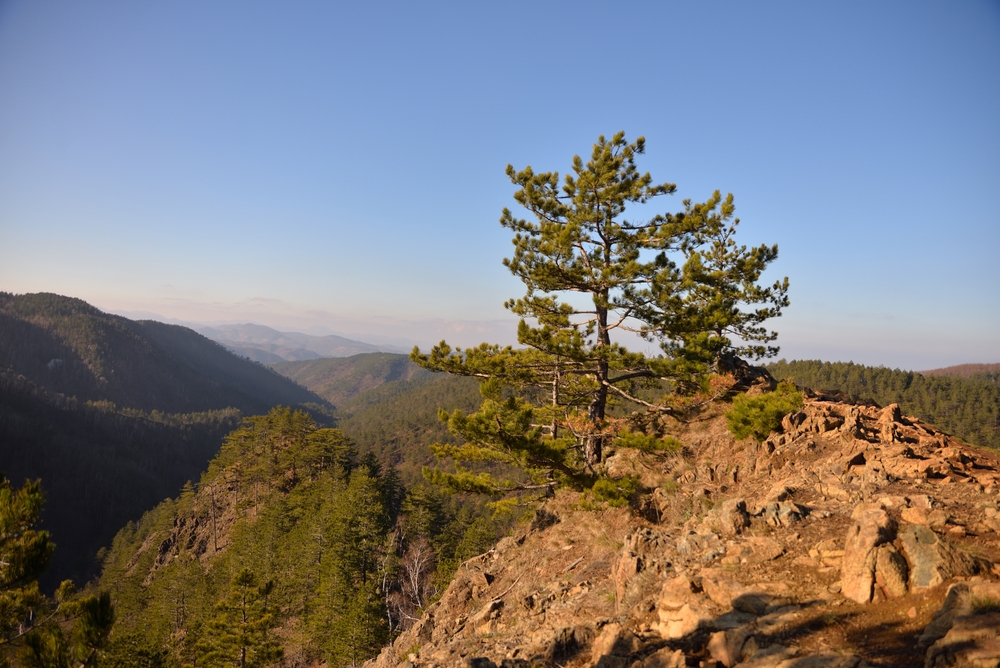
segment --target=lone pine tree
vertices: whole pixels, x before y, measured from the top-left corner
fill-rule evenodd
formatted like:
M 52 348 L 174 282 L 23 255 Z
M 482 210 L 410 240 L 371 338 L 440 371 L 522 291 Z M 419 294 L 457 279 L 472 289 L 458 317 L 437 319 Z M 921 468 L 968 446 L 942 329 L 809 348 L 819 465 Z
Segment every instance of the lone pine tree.
M 505 307 L 520 317 L 517 348 L 486 344 L 463 350 L 441 342 L 426 354 L 415 348 L 410 358 L 426 368 L 490 380 L 484 384 L 484 403 L 480 413 L 443 415 L 452 431 L 467 440 L 464 446 L 438 446 L 436 452 L 457 461 L 492 460 L 515 465 L 529 474 L 527 480 L 475 474 L 461 468 L 455 473 L 431 472 L 429 477 L 450 487 L 502 494 L 520 489 L 551 487 L 563 477 L 596 472 L 609 431 L 607 422 L 609 401 L 663 414 L 674 410 L 671 399 L 650 399 L 643 387 L 665 388 L 671 392 L 691 392 L 734 355 L 753 358 L 774 356 L 776 334 L 762 324 L 788 306 L 788 278 L 766 286 L 759 284 L 762 273 L 778 254 L 777 246 L 740 247 L 734 239 L 739 222 L 731 193 L 723 198 L 718 191 L 701 204 L 684 199 L 682 211 L 655 215 L 644 221 L 624 217 L 629 206 L 676 192 L 674 183 L 654 183 L 649 173 L 639 173 L 634 160 L 645 148 L 643 137 L 629 143 L 620 132 L 609 140 L 600 137 L 586 163 L 577 155 L 560 186 L 560 174 L 507 167 L 506 174 L 517 187 L 514 199 L 533 219 L 521 219 L 505 207 L 499 223 L 513 232 L 514 253 L 503 262 L 526 286 L 525 296 L 507 301 Z M 620 342 L 631 335 L 659 345 L 660 354 L 650 355 L 630 350 Z

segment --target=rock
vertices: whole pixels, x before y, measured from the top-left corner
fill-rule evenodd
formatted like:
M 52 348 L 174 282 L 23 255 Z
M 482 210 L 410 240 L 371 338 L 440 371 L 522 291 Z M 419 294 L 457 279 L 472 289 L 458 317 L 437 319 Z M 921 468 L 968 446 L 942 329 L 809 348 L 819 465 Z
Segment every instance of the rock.
M 931 621 L 925 628 L 918 640 L 918 645 L 925 646 L 931 644 L 944 636 L 954 623 L 955 618 L 971 611 L 971 593 L 967 583 L 956 583 L 949 587 L 942 605 L 934 614 Z
M 541 654 L 542 663 L 552 663 L 563 660 L 568 656 L 573 656 L 591 639 L 593 631 L 592 627 L 579 625 L 572 627 L 561 627 L 544 644 L 544 650 Z
M 605 626 L 593 643 L 591 655 L 592 663 L 599 668 L 615 668 L 629 666 L 629 657 L 637 651 L 639 644 L 638 640 L 632 632 L 622 628 L 620 624 L 612 623 Z
M 925 661 L 925 668 L 935 668 L 947 666 L 980 667 L 995 668 L 1000 665 L 1000 611 L 980 614 L 970 614 L 957 618 L 945 636 L 937 641 L 928 649 Z
M 798 412 L 789 414 L 784 416 L 781 423 L 782 429 L 785 433 L 790 433 L 796 429 L 805 421 L 807 417 L 806 413 L 800 411 Z
M 688 603 L 698 600 L 703 589 L 701 585 L 697 584 L 685 575 L 680 575 L 663 583 L 657 603 L 657 609 L 678 609 Z
M 682 555 L 696 555 L 703 564 L 725 554 L 725 549 L 719 535 L 709 530 L 705 533 L 696 533 L 692 532 L 682 536 L 676 541 L 676 551 Z
M 711 511 L 706 519 L 706 523 L 724 536 L 733 536 L 741 533 L 750 526 L 750 518 L 745 501 L 741 499 L 728 499 L 722 503 L 720 507 Z
M 919 592 L 941 584 L 948 578 L 958 575 L 969 575 L 978 570 L 969 559 L 945 542 L 929 527 L 922 525 L 907 525 L 899 534 L 902 550 L 910 569 L 909 586 L 911 591 Z
M 632 550 L 626 548 L 624 552 L 615 565 L 613 569 L 612 576 L 617 594 L 619 600 L 624 598 L 628 585 L 635 576 L 642 571 L 644 567 L 644 563 L 641 557 L 637 556 Z
M 858 657 L 851 655 L 847 655 L 832 653 L 822 653 L 818 654 L 788 659 L 777 664 L 775 668 L 856 668 L 862 665 L 862 660 Z
M 754 564 L 763 563 L 775 559 L 784 553 L 784 549 L 778 541 L 765 537 L 751 537 L 742 542 L 730 546 L 726 553 L 724 563 L 737 564 Z
M 787 647 L 775 643 L 764 648 L 758 649 L 746 660 L 738 664 L 739 668 L 774 668 L 784 661 L 795 656 L 795 651 Z M 749 654 L 747 646 L 754 642 L 751 638 L 744 646 L 744 652 Z
M 901 519 L 912 524 L 928 524 L 928 517 L 930 510 L 926 508 L 910 507 L 902 510 L 901 515 Z
M 907 594 L 908 569 L 907 562 L 896 550 L 892 545 L 885 544 L 877 547 L 875 571 L 876 585 L 886 598 L 894 598 L 903 596 Z
M 895 524 L 890 516 L 879 505 L 863 504 L 857 507 L 852 515 L 854 522 L 848 530 L 845 545 L 842 567 L 842 591 L 844 596 L 859 603 L 871 602 L 875 581 L 877 547 L 893 539 Z
M 490 659 L 483 657 L 473 657 L 469 658 L 466 658 L 464 663 L 467 668 L 497 668 L 496 664 Z
M 706 569 L 700 572 L 702 586 L 706 595 L 714 602 L 725 610 L 732 607 L 732 600 L 742 594 L 746 588 L 743 584 L 732 578 L 721 569 Z
M 504 606 L 503 600 L 498 598 L 489 601 L 479 612 L 474 615 L 470 621 L 475 628 L 479 628 L 488 623 L 497 617 Z
M 942 509 L 933 509 L 927 515 L 927 519 L 926 524 L 934 528 L 939 528 L 945 526 L 951 519 L 947 512 Z
M 713 634 L 708 641 L 707 648 L 712 659 L 723 664 L 727 668 L 731 668 L 742 660 L 742 650 L 745 643 L 754 631 L 750 626 L 743 626 L 727 631 L 719 631 Z
M 878 419 L 880 423 L 901 423 L 901 413 L 898 404 L 894 403 L 886 406 L 881 412 Z
M 756 623 L 756 627 L 759 632 L 763 634 L 775 634 L 798 623 L 801 608 L 798 606 L 790 605 L 778 609 L 768 614 L 757 619 Z
M 703 594 L 700 586 L 685 576 L 681 575 L 664 583 L 657 602 L 657 612 L 660 622 L 658 626 L 661 635 L 668 638 L 680 638 L 701 628 L 707 628 L 711 626 L 716 613 L 709 607 L 709 599 Z
M 799 521 L 809 512 L 806 508 L 792 502 L 778 502 L 767 504 L 760 509 L 757 514 L 764 522 L 771 526 L 778 527 L 789 527 L 794 523 Z
M 722 630 L 739 628 L 751 624 L 756 621 L 756 614 L 744 612 L 734 609 L 729 610 L 729 611 L 719 615 L 712 621 L 711 627 Z
M 715 603 L 724 609 L 731 608 L 738 612 L 755 616 L 763 615 L 767 612 L 788 604 L 788 598 L 768 591 L 768 585 L 762 584 L 745 585 L 732 578 L 721 569 L 703 569 L 700 574 L 705 594 Z M 738 617 L 734 620 L 744 623 L 753 620 Z
M 668 647 L 664 647 L 646 658 L 641 665 L 644 668 L 683 668 L 687 665 L 686 660 L 681 650 L 672 650 Z
M 659 632 L 664 638 L 675 639 L 682 638 L 701 629 L 708 629 L 713 628 L 713 621 L 716 615 L 708 606 L 697 604 L 686 604 L 679 609 L 658 609 L 658 615 L 661 622 L 656 626 Z
M 944 638 L 959 621 L 968 617 L 975 617 L 1000 613 L 1000 583 L 991 583 L 987 582 L 973 583 L 960 582 L 951 585 L 940 608 L 936 611 L 931 621 L 925 628 L 918 640 L 918 645 L 925 646 Z

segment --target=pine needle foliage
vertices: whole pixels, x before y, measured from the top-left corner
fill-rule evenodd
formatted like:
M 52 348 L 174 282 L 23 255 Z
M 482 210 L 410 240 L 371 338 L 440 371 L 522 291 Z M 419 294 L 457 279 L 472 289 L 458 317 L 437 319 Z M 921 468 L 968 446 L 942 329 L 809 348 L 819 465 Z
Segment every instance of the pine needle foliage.
M 484 402 L 479 414 L 452 413 L 446 417 L 451 433 L 464 439 L 466 445 L 437 447 L 436 452 L 456 464 L 455 471 L 428 471 L 430 479 L 454 489 L 508 496 L 600 474 L 604 445 L 616 435 L 611 412 L 646 411 L 657 414 L 677 414 L 678 395 L 696 392 L 727 356 L 768 357 L 777 353 L 776 334 L 763 325 L 788 305 L 788 278 L 766 285 L 759 283 L 765 268 L 777 258 L 777 246 L 748 247 L 736 244 L 735 200 L 716 191 L 702 203 L 684 200 L 680 212 L 656 214 L 644 221 L 625 215 L 630 208 L 676 192 L 674 183 L 655 183 L 649 173 L 640 173 L 635 160 L 646 151 L 642 136 L 630 143 L 621 132 L 608 139 L 600 136 L 587 161 L 575 155 L 568 175 L 507 167 L 506 174 L 517 188 L 513 199 L 530 216 L 523 219 L 505 207 L 499 223 L 513 233 L 513 253 L 503 264 L 526 285 L 524 296 L 506 301 L 505 307 L 520 318 L 517 347 L 486 344 L 463 350 L 442 342 L 425 354 L 415 347 L 410 359 L 425 368 L 496 382 L 484 390 Z M 515 468 L 525 474 L 519 482 L 483 469 L 463 470 L 462 463 L 488 461 Z M 630 350 L 619 342 L 623 336 L 634 335 L 659 345 L 660 354 L 648 355 Z M 500 399 L 500 386 L 517 397 Z
M 791 381 L 782 381 L 774 391 L 755 396 L 739 395 L 734 398 L 732 409 L 724 415 L 730 432 L 737 440 L 752 437 L 759 442 L 767 438 L 771 433 L 779 428 L 784 416 L 799 410 L 803 407 L 803 396 Z
M 90 665 L 100 647 L 104 645 L 115 621 L 115 615 L 110 596 L 106 593 L 78 596 L 72 581 L 63 581 L 52 600 L 40 592 L 37 579 L 48 565 L 55 548 L 47 532 L 35 530 L 44 502 L 40 481 L 28 481 L 17 490 L 0 474 L 0 666 L 8 666 L 10 657 L 17 655 L 22 665 L 32 668 L 66 668 Z

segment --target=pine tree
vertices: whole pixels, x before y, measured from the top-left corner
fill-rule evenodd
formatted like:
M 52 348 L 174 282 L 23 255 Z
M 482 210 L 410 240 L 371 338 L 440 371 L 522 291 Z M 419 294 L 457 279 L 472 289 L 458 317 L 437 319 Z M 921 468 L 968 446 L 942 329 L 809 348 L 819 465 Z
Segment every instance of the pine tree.
M 460 470 L 457 475 L 438 472 L 434 480 L 460 488 L 501 494 L 512 490 L 557 485 L 559 478 L 597 470 L 608 434 L 607 413 L 612 400 L 663 414 L 675 410 L 671 402 L 644 398 L 638 390 L 644 385 L 691 392 L 736 355 L 758 358 L 775 355 L 774 334 L 762 325 L 788 305 L 788 279 L 766 286 L 758 284 L 763 271 L 777 256 L 777 246 L 739 247 L 733 238 L 738 224 L 732 194 L 723 198 L 718 191 L 702 204 L 684 200 L 682 212 L 656 215 L 644 222 L 623 217 L 628 207 L 676 192 L 675 184 L 653 182 L 651 175 L 639 173 L 634 160 L 646 148 L 642 136 L 630 144 L 620 132 L 609 140 L 600 137 L 586 163 L 577 155 L 560 188 L 560 174 L 507 167 L 507 175 L 519 189 L 513 197 L 535 220 L 520 219 L 505 207 L 499 223 L 513 232 L 514 254 L 503 262 L 526 286 L 525 296 L 507 301 L 505 307 L 520 317 L 517 348 L 486 344 L 462 351 L 442 342 L 425 355 L 415 348 L 410 358 L 425 368 L 498 381 L 484 393 L 483 420 L 457 412 L 448 417 L 450 430 L 466 439 L 466 445 L 440 451 L 456 460 L 496 460 L 527 469 L 532 480 L 522 485 Z M 659 344 L 662 353 L 655 357 L 633 352 L 611 337 L 629 333 Z M 502 387 L 514 388 L 515 398 L 504 397 Z M 484 414 L 489 412 L 497 428 L 490 428 Z
M 75 589 L 70 581 L 64 581 L 57 591 L 53 602 L 39 592 L 37 578 L 47 566 L 55 548 L 47 532 L 35 530 L 44 501 L 40 481 L 28 481 L 16 491 L 4 476 L 0 475 L 0 650 L 5 653 L 19 641 L 24 641 L 20 651 L 21 664 L 33 668 L 66 668 L 91 665 L 99 648 L 105 643 L 114 622 L 114 612 L 109 593 L 81 597 L 74 596 Z M 7 658 L 0 654 L 0 665 L 7 665 Z M 64 632 L 59 624 L 67 624 L 68 633 Z
M 207 631 L 198 645 L 197 652 L 201 664 L 207 666 L 236 666 L 246 668 L 269 665 L 281 658 L 283 652 L 280 644 L 272 636 L 272 629 L 276 622 L 268 600 L 274 589 L 273 580 L 258 586 L 256 575 L 248 569 L 241 569 L 232 579 L 228 596 L 216 606 L 216 617 L 209 622 Z
M 39 481 L 28 481 L 19 489 L 12 488 L 8 480 L 0 474 L 0 643 L 7 644 L 23 636 L 36 611 L 44 607 L 45 600 L 38 588 L 37 579 L 49 563 L 55 547 L 47 532 L 35 530 L 44 501 Z

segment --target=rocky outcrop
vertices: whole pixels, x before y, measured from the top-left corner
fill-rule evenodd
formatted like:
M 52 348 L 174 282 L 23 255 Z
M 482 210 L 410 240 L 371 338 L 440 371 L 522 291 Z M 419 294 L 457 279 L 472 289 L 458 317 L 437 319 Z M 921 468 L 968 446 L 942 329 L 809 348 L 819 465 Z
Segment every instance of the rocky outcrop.
M 973 448 L 899 412 L 899 408 L 854 404 L 811 394 L 800 412 L 784 417 L 781 430 L 760 443 L 733 441 L 719 415 L 671 427 L 685 449 L 669 457 L 624 451 L 613 454 L 608 468 L 640 477 L 648 492 L 635 509 L 584 510 L 579 494 L 563 491 L 546 504 L 539 520 L 463 566 L 442 598 L 370 665 L 374 668 L 397 666 L 599 666 L 607 668 L 652 668 L 698 666 L 754 668 L 886 665 L 1000 666 L 1000 568 L 1000 461 L 994 453 Z

